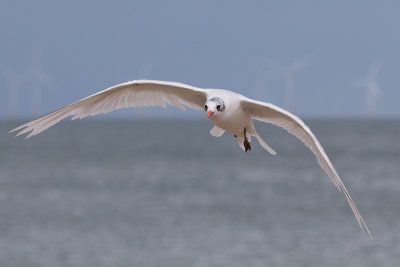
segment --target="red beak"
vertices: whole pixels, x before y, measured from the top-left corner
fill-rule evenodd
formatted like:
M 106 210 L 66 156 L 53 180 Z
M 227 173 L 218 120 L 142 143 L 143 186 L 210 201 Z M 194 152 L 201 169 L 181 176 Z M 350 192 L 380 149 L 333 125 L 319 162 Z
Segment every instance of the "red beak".
M 208 112 L 208 118 L 210 118 L 210 116 L 214 114 L 214 111 L 213 113 L 210 109 Z

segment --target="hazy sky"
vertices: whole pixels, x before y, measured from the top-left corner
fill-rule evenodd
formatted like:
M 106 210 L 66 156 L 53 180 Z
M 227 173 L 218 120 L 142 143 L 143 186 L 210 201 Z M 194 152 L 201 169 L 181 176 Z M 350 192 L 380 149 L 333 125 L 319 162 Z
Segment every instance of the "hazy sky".
M 141 78 L 184 82 L 199 87 L 228 89 L 281 106 L 286 106 L 284 88 L 290 85 L 290 77 L 285 80 L 278 66 L 303 65 L 295 74 L 292 110 L 299 115 L 309 117 L 333 116 L 338 117 L 365 116 L 366 88 L 361 87 L 361 78 L 366 76 L 372 65 L 375 64 L 376 80 L 381 88 L 376 97 L 376 115 L 382 117 L 400 117 L 399 67 L 400 57 L 400 1 L 144 1 L 15 1 L 1 0 L 0 5 L 0 100 L 0 116 L 5 117 L 11 114 L 26 117 L 32 116 L 32 112 L 43 114 L 115 84 Z M 182 112 L 170 106 L 168 110 L 144 110 L 114 113 L 123 116 L 152 116 L 162 113 L 166 116 L 183 116 Z

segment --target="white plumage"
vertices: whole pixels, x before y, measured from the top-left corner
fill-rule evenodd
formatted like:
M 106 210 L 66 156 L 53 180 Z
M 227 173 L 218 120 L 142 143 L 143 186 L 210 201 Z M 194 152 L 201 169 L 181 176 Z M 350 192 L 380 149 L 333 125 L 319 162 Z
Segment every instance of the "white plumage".
M 258 134 L 255 130 L 251 119 L 253 119 L 273 124 L 282 127 L 302 141 L 315 155 L 320 166 L 324 169 L 338 189 L 343 191 L 360 227 L 372 237 L 366 225 L 357 208 L 329 159 L 319 142 L 309 128 L 301 119 L 287 111 L 272 104 L 253 100 L 231 91 L 218 89 L 202 89 L 180 83 L 148 80 L 137 80 L 114 86 L 78 101 L 16 128 L 11 131 L 19 131 L 17 135 L 28 133 L 27 138 L 38 134 L 65 118 L 71 115 L 73 120 L 95 115 L 101 113 L 106 113 L 116 109 L 132 107 L 160 106 L 165 108 L 169 104 L 185 111 L 185 106 L 199 110 L 204 108 L 215 125 L 210 134 L 219 138 L 225 131 L 233 133 L 237 139 L 240 146 L 246 151 L 251 149 L 250 142 L 251 136 L 255 136 L 262 147 L 272 154 L 277 154 Z

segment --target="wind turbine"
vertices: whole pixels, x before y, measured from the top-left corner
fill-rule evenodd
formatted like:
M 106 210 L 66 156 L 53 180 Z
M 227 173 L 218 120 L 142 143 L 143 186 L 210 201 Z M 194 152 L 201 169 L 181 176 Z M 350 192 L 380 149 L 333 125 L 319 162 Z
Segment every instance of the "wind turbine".
M 295 74 L 306 67 L 306 66 L 310 64 L 312 58 L 309 54 L 300 58 L 289 65 L 286 66 L 278 62 L 279 61 L 272 60 L 268 63 L 270 71 L 267 77 L 268 80 L 275 80 L 279 78 L 283 79 L 284 85 L 284 107 L 290 111 L 293 111 L 294 107 L 294 98 L 295 78 Z
M 24 82 L 24 73 L 21 72 L 19 73 L 12 71 L 9 69 L 2 69 L 1 71 L 1 75 L 7 80 L 8 106 L 8 114 L 9 118 L 16 119 L 19 115 L 19 99 L 20 91 L 21 87 Z
M 45 72 L 42 66 L 42 51 L 36 46 L 33 52 L 30 66 L 28 68 L 25 73 L 26 79 L 31 91 L 31 111 L 34 116 L 40 114 L 42 102 L 42 95 L 43 89 L 49 89 L 50 87 L 51 79 L 49 75 Z
M 254 89 L 255 89 L 254 93 L 254 97 L 257 98 L 267 101 L 271 101 L 271 99 L 267 97 L 268 85 L 267 87 L 268 82 L 274 79 L 275 78 L 271 76 L 271 72 L 270 67 L 266 62 L 261 62 L 257 60 L 249 60 L 247 63 L 249 68 L 254 76 L 254 82 L 255 80 Z
M 376 101 L 378 96 L 381 92 L 381 88 L 377 81 L 377 77 L 379 73 L 381 66 L 381 62 L 377 60 L 372 63 L 367 72 L 366 76 L 354 80 L 353 84 L 357 87 L 364 88 L 365 90 L 365 102 L 366 116 L 370 118 L 375 117 L 376 113 Z
M 21 71 L 17 71 L 8 69 L 2 69 L 0 72 L 8 81 L 8 95 L 9 115 L 12 119 L 19 115 L 19 101 L 21 90 L 22 88 L 27 87 L 30 89 L 31 103 L 31 109 L 32 115 L 36 116 L 40 113 L 40 109 L 42 102 L 42 90 L 45 88 L 50 88 L 50 84 L 51 80 L 48 74 L 43 70 L 41 60 L 42 62 L 42 54 L 40 50 L 35 46 L 32 56 L 30 65 Z

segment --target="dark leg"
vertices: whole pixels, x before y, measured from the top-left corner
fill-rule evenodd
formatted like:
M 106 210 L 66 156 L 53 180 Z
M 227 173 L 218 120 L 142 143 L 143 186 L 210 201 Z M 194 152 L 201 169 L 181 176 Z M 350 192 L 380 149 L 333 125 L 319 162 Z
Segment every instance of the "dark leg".
M 251 146 L 249 141 L 247 140 L 246 129 L 245 127 L 244 129 L 244 142 L 245 152 L 249 151 L 251 150 Z

